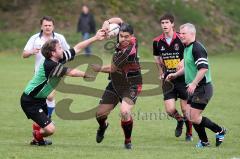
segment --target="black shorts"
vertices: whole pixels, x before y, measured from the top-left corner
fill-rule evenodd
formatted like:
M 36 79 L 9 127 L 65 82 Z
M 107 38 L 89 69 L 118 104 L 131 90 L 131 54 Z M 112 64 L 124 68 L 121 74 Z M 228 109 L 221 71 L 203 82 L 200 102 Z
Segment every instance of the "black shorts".
M 204 110 L 211 98 L 213 94 L 213 88 L 211 83 L 206 83 L 208 84 L 202 84 L 197 87 L 194 92 L 193 95 L 189 96 L 188 99 L 187 103 L 191 105 L 191 107 L 197 109 Z
M 47 116 L 48 112 L 46 101 L 46 99 L 40 99 L 34 98 L 30 96 L 23 93 L 21 97 L 21 106 L 28 119 L 32 119 L 35 122 L 42 128 L 46 127 L 46 126 L 52 122 L 50 118 Z
M 183 82 L 175 81 L 170 82 L 164 81 L 162 85 L 163 94 L 164 98 L 164 100 L 173 99 L 177 100 L 177 98 L 179 98 L 183 100 L 187 100 L 188 96 L 187 93 L 186 89 L 187 91 L 186 85 L 184 81 Z
M 120 101 L 121 103 L 123 98 L 128 98 L 134 105 L 136 102 L 137 98 L 141 91 L 142 87 L 142 85 L 141 84 L 137 85 L 123 86 L 113 86 L 112 82 L 109 82 L 108 86 L 106 88 L 101 100 L 100 99 L 100 104 L 113 104 L 115 107 Z

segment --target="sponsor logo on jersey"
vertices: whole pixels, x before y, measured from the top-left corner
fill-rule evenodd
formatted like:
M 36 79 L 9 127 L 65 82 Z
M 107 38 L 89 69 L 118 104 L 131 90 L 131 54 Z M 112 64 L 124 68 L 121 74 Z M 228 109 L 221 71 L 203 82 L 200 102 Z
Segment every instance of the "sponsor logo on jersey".
M 165 49 L 163 45 L 161 48 L 161 51 L 164 51 Z
M 177 43 L 174 45 L 174 48 L 177 52 L 179 49 L 179 45 Z

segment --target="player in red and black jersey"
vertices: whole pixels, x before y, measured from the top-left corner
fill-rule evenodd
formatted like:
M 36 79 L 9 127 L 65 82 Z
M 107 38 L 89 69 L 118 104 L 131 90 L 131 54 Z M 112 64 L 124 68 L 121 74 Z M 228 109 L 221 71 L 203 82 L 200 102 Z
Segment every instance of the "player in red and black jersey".
M 180 115 L 176 109 L 176 102 L 177 98 L 180 98 L 181 109 L 185 117 L 186 108 L 188 110 L 187 98 L 186 85 L 184 80 L 184 76 L 181 76 L 172 81 L 173 87 L 169 89 L 165 89 L 165 86 L 170 84 L 166 80 L 167 75 L 171 73 L 175 73 L 181 65 L 183 57 L 184 47 L 178 35 L 174 30 L 174 19 L 173 15 L 169 14 L 165 14 L 160 18 L 160 22 L 163 32 L 160 36 L 156 37 L 153 41 L 153 53 L 157 67 L 159 71 L 159 76 L 163 83 L 163 88 L 164 102 L 166 111 L 169 115 L 177 120 L 177 126 L 175 132 L 175 136 L 177 137 L 181 136 L 184 120 L 187 128 L 186 135 L 186 141 L 192 141 L 192 124 L 187 119 L 187 118 Z
M 109 114 L 115 107 L 119 102 L 121 103 L 120 107 L 121 115 L 121 124 L 125 137 L 124 145 L 127 150 L 132 148 L 131 140 L 131 136 L 133 125 L 133 120 L 131 114 L 131 110 L 133 107 L 141 90 L 142 86 L 142 79 L 139 61 L 137 54 L 137 41 L 133 34 L 133 29 L 131 25 L 122 22 L 118 38 L 119 43 L 116 46 L 115 53 L 113 56 L 112 62 L 110 65 L 102 66 L 94 64 L 92 67 L 94 71 L 99 72 L 110 73 L 110 81 L 103 95 L 99 105 L 98 110 L 96 114 L 96 118 L 99 124 L 99 128 L 97 132 L 96 140 L 99 144 L 103 140 L 105 131 L 109 124 L 106 121 Z M 113 18 L 109 20 L 110 24 L 112 19 L 113 22 Z

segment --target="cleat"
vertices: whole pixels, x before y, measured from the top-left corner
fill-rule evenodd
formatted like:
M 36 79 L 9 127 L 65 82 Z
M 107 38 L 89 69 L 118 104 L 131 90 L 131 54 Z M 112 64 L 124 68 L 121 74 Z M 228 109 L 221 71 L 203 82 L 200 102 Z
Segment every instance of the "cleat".
M 38 141 L 34 139 L 30 142 L 30 145 L 43 146 L 52 145 L 52 141 L 48 140 L 44 140 Z
M 218 133 L 216 133 L 216 147 L 220 146 L 224 140 L 224 137 L 227 131 L 226 128 L 222 127 L 222 131 Z
M 210 147 L 210 143 L 208 142 L 202 142 L 201 140 L 196 144 L 196 148 L 199 148 Z
M 193 139 L 192 135 L 186 135 L 185 140 L 185 141 L 189 142 L 193 141 Z
M 175 130 L 175 135 L 176 137 L 180 137 L 182 133 L 183 126 L 184 122 L 182 121 L 178 121 L 177 124 L 177 126 Z
M 124 144 L 124 148 L 129 150 L 132 149 L 132 145 L 130 141 L 129 143 Z
M 210 147 L 210 143 L 208 142 L 202 142 L 201 140 L 196 144 L 196 148 L 199 148 Z
M 30 143 L 30 145 L 38 145 L 38 140 L 37 142 L 34 138 Z
M 102 128 L 100 127 L 98 128 L 96 137 L 96 141 L 97 143 L 101 143 L 104 138 L 104 134 L 106 130 L 109 125 L 110 124 L 106 123 L 106 126 Z

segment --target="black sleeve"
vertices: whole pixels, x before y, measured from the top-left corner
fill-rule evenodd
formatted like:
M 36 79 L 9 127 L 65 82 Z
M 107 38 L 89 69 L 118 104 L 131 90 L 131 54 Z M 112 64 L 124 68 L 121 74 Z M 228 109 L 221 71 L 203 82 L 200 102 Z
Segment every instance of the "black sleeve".
M 180 44 L 179 49 L 180 56 L 179 54 L 179 56 L 181 61 L 184 57 L 183 58 L 184 54 L 184 51 L 185 47 L 180 40 L 179 46 Z
M 63 64 L 67 62 L 68 61 L 69 61 L 73 60 L 76 54 L 74 49 L 72 48 L 68 50 L 65 50 L 63 53 L 63 60 L 62 58 L 59 62 Z
M 45 76 L 48 77 L 61 77 L 65 75 L 68 68 L 63 66 L 61 63 L 59 63 L 51 61 L 47 61 L 45 60 L 44 64 Z
M 157 41 L 153 41 L 153 55 L 156 56 L 160 56 L 160 55 L 158 51 L 158 42 Z
M 81 16 L 80 14 L 78 21 L 77 28 L 77 32 L 81 32 Z
M 95 20 L 93 15 L 91 15 L 90 26 L 90 32 L 94 34 L 96 33 L 96 27 Z
M 195 65 L 196 65 L 198 70 L 200 70 L 202 68 L 207 68 L 208 70 L 208 60 L 207 53 L 205 49 L 202 44 L 198 43 L 200 42 L 195 42 L 193 46 L 192 53 L 194 59 Z

